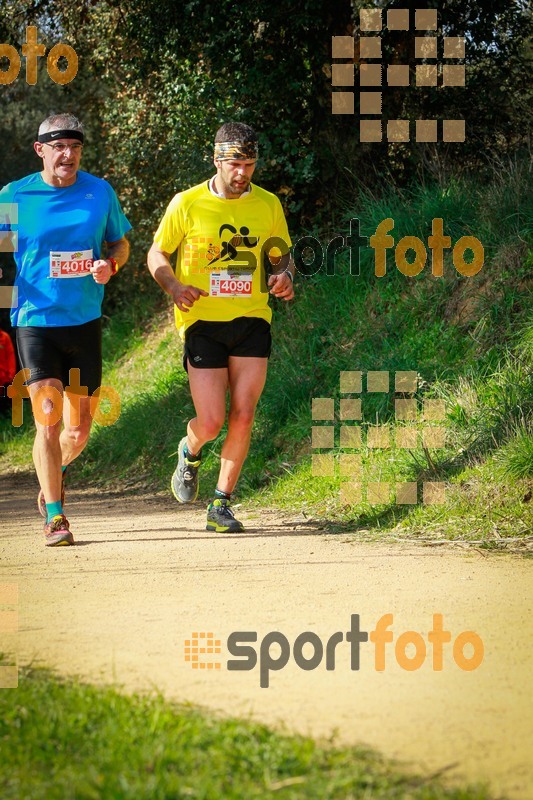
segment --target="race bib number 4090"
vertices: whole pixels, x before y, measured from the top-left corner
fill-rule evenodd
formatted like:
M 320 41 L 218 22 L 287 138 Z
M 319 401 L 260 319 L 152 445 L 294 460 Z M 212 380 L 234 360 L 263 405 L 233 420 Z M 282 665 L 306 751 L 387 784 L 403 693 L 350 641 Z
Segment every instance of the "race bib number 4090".
M 252 273 L 236 272 L 222 271 L 210 274 L 210 295 L 222 297 L 251 297 L 252 291 Z
M 93 251 L 91 249 L 82 251 L 58 251 L 50 253 L 50 278 L 67 278 L 82 277 L 90 274 L 90 270 L 93 264 Z

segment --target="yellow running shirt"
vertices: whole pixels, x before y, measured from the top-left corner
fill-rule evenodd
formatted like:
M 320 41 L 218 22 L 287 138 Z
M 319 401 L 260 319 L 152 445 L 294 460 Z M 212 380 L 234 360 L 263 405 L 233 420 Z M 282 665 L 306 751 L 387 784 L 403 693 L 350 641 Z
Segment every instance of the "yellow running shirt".
M 237 199 L 229 200 L 213 195 L 208 181 L 173 196 L 153 240 L 160 249 L 169 254 L 179 248 L 175 272 L 179 281 L 205 290 L 209 295 L 196 301 L 187 313 L 183 313 L 175 306 L 175 320 L 182 339 L 186 328 L 198 320 L 211 321 L 229 321 L 241 316 L 258 317 L 270 322 L 272 313 L 268 303 L 268 294 L 263 263 L 264 253 L 278 254 L 288 252 L 291 243 L 285 218 L 279 199 L 273 194 L 253 184 L 250 192 Z

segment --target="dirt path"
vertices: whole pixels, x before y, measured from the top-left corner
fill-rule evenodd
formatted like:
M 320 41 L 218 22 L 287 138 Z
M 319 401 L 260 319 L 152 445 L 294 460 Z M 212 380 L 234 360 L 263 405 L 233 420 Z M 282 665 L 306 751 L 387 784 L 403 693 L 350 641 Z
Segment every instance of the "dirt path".
M 17 646 L 20 664 L 34 660 L 93 681 L 116 682 L 129 690 L 157 688 L 170 698 L 202 704 L 227 714 L 246 715 L 320 738 L 336 732 L 338 742 L 365 743 L 429 772 L 450 766 L 448 774 L 459 779 L 489 781 L 493 791 L 514 798 L 533 797 L 531 665 L 533 661 L 532 608 L 533 565 L 530 561 L 508 556 L 485 556 L 477 552 L 459 553 L 420 547 L 349 543 L 349 537 L 319 534 L 301 520 L 273 518 L 260 524 L 253 511 L 241 515 L 247 526 L 246 534 L 225 536 L 204 531 L 204 508 L 181 508 L 170 498 L 131 497 L 70 492 L 67 507 L 78 546 L 70 548 L 44 549 L 37 514 L 25 520 L 28 503 L 28 479 L 0 477 L 0 583 L 19 583 L 20 622 Z M 298 633 L 314 630 L 325 644 L 333 632 L 350 630 L 350 614 L 360 614 L 361 629 L 372 631 L 380 617 L 393 613 L 394 643 L 386 645 L 385 671 L 374 670 L 374 644 L 362 643 L 360 671 L 350 670 L 350 646 L 345 640 L 336 647 L 336 670 L 326 672 L 324 660 L 313 672 L 300 669 L 292 659 L 292 646 Z M 291 658 L 285 669 L 270 673 L 270 688 L 259 688 L 259 670 L 227 671 L 227 638 L 232 631 L 258 631 L 256 650 L 267 633 L 280 630 L 291 644 Z M 484 662 L 475 671 L 462 671 L 453 660 L 452 645 L 445 645 L 443 671 L 434 671 L 427 637 L 435 613 L 442 614 L 453 641 L 464 629 L 476 632 L 484 642 Z M 195 632 L 213 632 L 222 642 L 221 656 L 203 656 L 207 662 L 219 658 L 221 669 L 193 669 L 184 657 L 184 642 Z M 421 632 L 428 647 L 426 662 L 417 671 L 405 671 L 395 661 L 395 643 L 400 633 L 410 630 Z M 303 658 L 312 657 L 312 645 L 305 645 Z M 271 651 L 276 658 L 280 649 L 273 644 Z

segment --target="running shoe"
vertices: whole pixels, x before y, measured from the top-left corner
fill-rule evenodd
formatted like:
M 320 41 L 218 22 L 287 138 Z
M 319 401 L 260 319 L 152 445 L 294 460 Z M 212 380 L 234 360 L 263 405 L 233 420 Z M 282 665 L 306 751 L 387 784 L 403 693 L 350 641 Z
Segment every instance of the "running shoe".
M 74 545 L 74 540 L 73 535 L 69 528 L 69 523 L 66 517 L 62 514 L 53 517 L 51 521 L 44 526 L 45 546 Z
M 179 457 L 177 466 L 171 480 L 171 487 L 174 497 L 181 503 L 189 503 L 195 501 L 198 495 L 198 472 L 201 461 L 200 457 L 195 461 L 191 461 L 186 458 L 184 454 L 184 449 L 186 445 L 187 437 L 185 437 L 180 441 L 178 449 Z
M 218 532 L 240 532 L 244 530 L 243 524 L 236 519 L 230 507 L 229 501 L 217 498 L 213 502 L 209 504 L 207 511 L 207 521 L 206 530 Z
M 47 519 L 46 502 L 43 492 L 41 488 L 38 495 L 37 502 L 39 512 L 43 518 Z M 61 492 L 61 503 L 63 507 L 65 503 L 65 475 L 64 471 L 62 475 Z

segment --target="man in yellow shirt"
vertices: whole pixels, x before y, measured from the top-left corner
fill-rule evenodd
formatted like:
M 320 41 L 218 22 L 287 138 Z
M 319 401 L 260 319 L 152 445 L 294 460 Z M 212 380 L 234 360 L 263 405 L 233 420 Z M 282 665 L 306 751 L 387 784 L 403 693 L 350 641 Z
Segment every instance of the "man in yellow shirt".
M 189 421 L 186 435 L 179 444 L 179 460 L 171 482 L 173 494 L 182 503 L 194 501 L 198 494 L 198 472 L 203 444 L 217 437 L 225 421 L 227 391 L 230 397 L 227 435 L 222 446 L 220 471 L 214 497 L 207 510 L 207 531 L 236 532 L 244 530 L 230 508 L 231 495 L 248 452 L 256 405 L 264 387 L 271 345 L 269 293 L 288 302 L 294 297 L 290 239 L 285 218 L 278 197 L 251 183 L 258 154 L 258 140 L 254 130 L 243 123 L 225 123 L 215 135 L 214 163 L 217 171 L 211 179 L 178 194 L 171 200 L 155 235 L 148 257 L 148 266 L 152 275 L 174 301 L 176 325 L 184 342 L 184 366 L 187 371 L 196 417 Z M 176 271 L 171 268 L 170 255 L 178 249 Z M 270 267 L 271 274 L 265 279 L 266 266 Z

